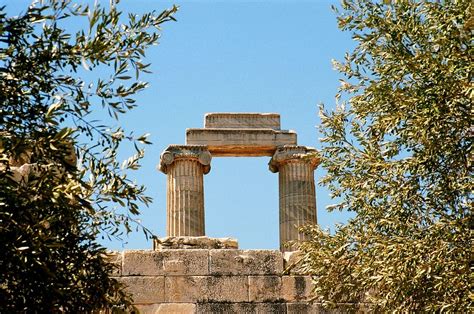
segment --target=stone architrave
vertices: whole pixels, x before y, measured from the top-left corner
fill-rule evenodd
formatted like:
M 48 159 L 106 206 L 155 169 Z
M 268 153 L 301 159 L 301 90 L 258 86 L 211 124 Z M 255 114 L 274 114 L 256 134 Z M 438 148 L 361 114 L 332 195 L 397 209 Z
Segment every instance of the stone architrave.
M 280 115 L 276 113 L 209 113 L 205 115 L 204 128 L 192 128 L 186 130 L 186 145 L 207 145 L 208 149 L 213 157 L 272 156 L 278 146 L 297 144 L 297 133 L 291 130 L 280 130 Z
M 284 245 L 289 241 L 298 241 L 305 240 L 305 235 L 299 232 L 298 228 L 306 224 L 317 224 L 317 219 L 315 189 L 314 176 L 314 171 L 320 161 L 317 155 L 316 149 L 303 146 L 289 145 L 278 147 L 269 164 L 269 169 L 273 172 L 279 172 L 279 196 L 280 218 L 280 251 L 291 251 L 295 249 Z
M 202 145 L 171 145 L 161 154 L 159 170 L 167 175 L 167 236 L 205 236 L 204 199 L 203 175 L 208 173 L 210 169 L 211 155 L 206 146 Z

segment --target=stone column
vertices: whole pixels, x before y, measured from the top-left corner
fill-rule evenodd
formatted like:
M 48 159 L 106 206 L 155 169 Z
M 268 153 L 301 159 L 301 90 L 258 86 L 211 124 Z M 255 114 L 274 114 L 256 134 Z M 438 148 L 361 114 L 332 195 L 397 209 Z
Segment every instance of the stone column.
M 163 173 L 167 174 L 167 236 L 205 236 L 205 231 L 203 175 L 208 173 L 210 169 L 211 155 L 205 145 L 170 145 L 161 155 L 159 168 Z
M 292 247 L 285 247 L 285 243 L 289 241 L 297 241 L 304 240 L 305 236 L 298 231 L 298 227 L 307 224 L 316 224 L 317 220 L 314 171 L 319 163 L 317 152 L 314 148 L 310 148 L 303 146 L 286 145 L 278 147 L 269 164 L 270 171 L 275 172 L 279 172 L 279 190 L 280 224 L 280 251 L 293 251 Z

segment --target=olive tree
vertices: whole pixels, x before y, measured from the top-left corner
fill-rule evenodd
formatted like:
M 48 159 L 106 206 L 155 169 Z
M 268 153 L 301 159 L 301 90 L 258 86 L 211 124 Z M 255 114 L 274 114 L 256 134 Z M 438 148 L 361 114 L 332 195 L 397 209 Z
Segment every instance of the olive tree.
M 110 277 L 113 269 L 105 250 L 97 241 L 98 234 L 119 237 L 136 225 L 139 206 L 148 204 L 151 200 L 145 193 L 145 188 L 133 182 L 128 175 L 130 170 L 138 169 L 144 145 L 148 144 L 147 135 L 135 135 L 120 127 L 120 118 L 136 106 L 134 95 L 147 87 L 147 83 L 140 81 L 142 74 L 148 72 L 149 65 L 143 61 L 147 48 L 158 43 L 161 24 L 173 19 L 176 7 L 157 13 L 123 16 L 118 8 L 119 0 L 111 0 L 109 5 L 79 5 L 67 0 L 47 0 L 34 2 L 16 17 L 7 16 L 5 7 L 0 8 L 0 292 L 0 312 L 82 312 L 130 305 L 130 299 L 117 281 Z M 136 148 L 136 153 L 122 163 L 118 159 L 119 148 L 126 144 Z
M 316 299 L 329 306 L 339 303 L 361 304 L 378 311 L 412 312 L 425 311 L 469 312 L 473 310 L 473 194 L 472 168 L 473 112 L 472 100 L 474 95 L 473 75 L 474 53 L 472 43 L 474 22 L 472 1 L 388 1 L 346 0 L 336 10 L 339 28 L 350 33 L 358 45 L 340 62 L 334 62 L 335 68 L 343 74 L 340 91 L 336 96 L 336 108 L 330 111 L 323 106 L 320 111 L 323 147 L 321 151 L 322 165 L 327 172 L 320 184 L 328 187 L 336 203 L 327 209 L 352 211 L 357 215 L 333 233 L 309 226 L 304 231 L 312 235 L 312 240 L 301 245 L 303 269 L 313 275 Z

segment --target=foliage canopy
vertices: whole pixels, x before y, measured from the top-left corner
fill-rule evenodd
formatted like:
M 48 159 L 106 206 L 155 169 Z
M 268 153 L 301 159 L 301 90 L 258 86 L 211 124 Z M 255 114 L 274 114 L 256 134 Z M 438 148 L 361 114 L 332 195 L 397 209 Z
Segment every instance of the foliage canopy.
M 312 235 L 312 240 L 301 245 L 304 256 L 302 267 L 314 275 L 316 297 L 329 306 L 337 302 L 368 302 L 374 309 L 388 311 L 432 311 L 467 312 L 473 310 L 473 230 L 472 163 L 473 115 L 472 101 L 474 94 L 473 75 L 474 53 L 472 43 L 474 24 L 472 1 L 389 1 L 347 0 L 337 9 L 339 28 L 351 32 L 357 44 L 354 50 L 346 55 L 344 62 L 334 62 L 335 68 L 345 76 L 336 99 L 338 107 L 329 113 L 323 106 L 320 113 L 323 138 L 322 165 L 328 173 L 320 183 L 327 186 L 338 203 L 328 209 L 354 211 L 357 216 L 331 234 L 314 227 L 304 229 Z
M 136 106 L 134 96 L 148 85 L 139 80 L 142 73 L 148 72 L 149 65 L 142 62 L 147 48 L 158 43 L 160 24 L 173 19 L 176 7 L 168 10 L 124 17 L 117 7 L 119 1 L 112 0 L 109 7 L 78 5 L 70 1 L 36 1 L 16 17 L 8 17 L 4 6 L 0 9 L 0 247 L 2 254 L 0 261 L 0 312 L 23 311 L 68 312 L 89 311 L 106 307 L 127 306 L 130 301 L 117 281 L 109 277 L 114 267 L 108 261 L 105 249 L 96 242 L 99 232 L 120 238 L 122 225 L 130 232 L 141 204 L 147 205 L 150 201 L 143 186 L 138 185 L 126 176 L 130 170 L 136 170 L 143 155 L 143 144 L 149 144 L 146 135 L 138 136 L 125 132 L 119 125 L 118 118 Z M 122 144 L 134 145 L 137 153 L 121 164 L 116 156 Z M 109 119 L 103 117 L 102 111 L 109 115 Z

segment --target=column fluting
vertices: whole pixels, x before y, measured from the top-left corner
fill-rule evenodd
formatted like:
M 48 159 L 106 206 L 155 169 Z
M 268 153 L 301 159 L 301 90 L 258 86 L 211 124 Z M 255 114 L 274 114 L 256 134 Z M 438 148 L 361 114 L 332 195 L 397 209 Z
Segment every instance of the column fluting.
M 295 246 L 288 247 L 286 246 L 289 241 L 301 241 L 306 239 L 304 235 L 297 229 L 305 224 L 317 224 L 317 216 L 314 175 L 314 171 L 319 163 L 319 159 L 315 149 L 302 146 L 282 146 L 277 149 L 268 166 L 272 172 L 279 172 L 279 193 L 280 223 L 280 251 L 291 251 L 295 249 Z
M 205 231 L 204 195 L 203 176 L 210 171 L 210 166 L 211 156 L 206 146 L 196 145 L 171 145 L 162 153 L 160 161 L 160 170 L 167 175 L 167 236 L 205 236 Z

